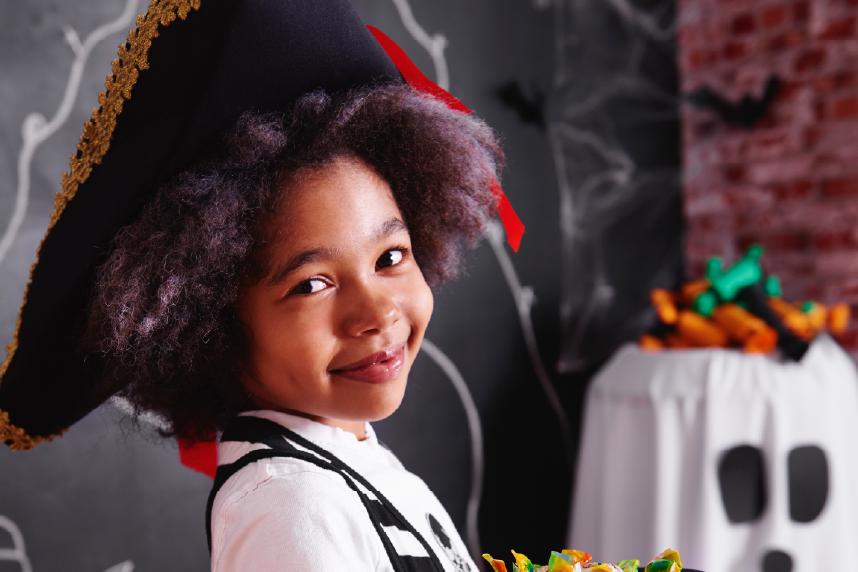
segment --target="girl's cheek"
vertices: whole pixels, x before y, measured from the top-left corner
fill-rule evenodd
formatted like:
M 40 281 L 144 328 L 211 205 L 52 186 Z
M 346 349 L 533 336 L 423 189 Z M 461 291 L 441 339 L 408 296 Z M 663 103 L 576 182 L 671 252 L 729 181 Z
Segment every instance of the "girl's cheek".
M 415 326 L 420 326 L 423 330 L 428 326 L 434 307 L 434 297 L 431 289 L 425 281 L 421 274 L 414 293 L 411 298 L 413 306 L 413 310 Z

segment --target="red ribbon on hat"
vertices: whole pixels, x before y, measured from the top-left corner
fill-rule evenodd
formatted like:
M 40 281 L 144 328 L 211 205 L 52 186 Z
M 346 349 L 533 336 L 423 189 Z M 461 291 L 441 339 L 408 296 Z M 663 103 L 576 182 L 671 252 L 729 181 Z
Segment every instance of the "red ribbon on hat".
M 444 102 L 452 109 L 468 114 L 473 112 L 457 98 L 425 76 L 407 55 L 394 41 L 374 26 L 366 26 L 396 66 L 403 78 L 414 88 L 434 96 Z M 197 442 L 180 439 L 178 442 L 181 462 L 184 466 L 214 478 L 218 464 L 216 442 L 212 441 Z M 490 185 L 490 189 L 497 199 L 496 207 L 507 237 L 507 242 L 514 252 L 518 251 L 525 228 L 497 180 L 493 178 Z
M 452 109 L 469 114 L 473 111 L 454 96 L 424 75 L 403 50 L 390 38 L 374 26 L 366 25 L 369 30 L 396 66 L 402 76 L 412 87 L 432 95 L 444 102 Z M 504 227 L 508 243 L 514 252 L 518 251 L 525 227 L 496 179 L 493 179 L 490 189 L 498 200 L 497 205 L 498 214 Z

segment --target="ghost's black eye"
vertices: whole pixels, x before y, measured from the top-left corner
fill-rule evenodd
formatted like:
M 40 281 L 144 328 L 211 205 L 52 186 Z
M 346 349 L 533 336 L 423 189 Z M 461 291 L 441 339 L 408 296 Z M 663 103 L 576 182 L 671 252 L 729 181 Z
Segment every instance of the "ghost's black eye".
M 758 448 L 748 445 L 742 445 L 729 449 L 723 453 L 718 464 L 718 474 L 722 498 L 728 519 L 734 523 L 741 523 L 754 521 L 761 516 L 765 509 L 767 502 L 765 465 L 762 453 Z
M 829 473 L 827 460 L 824 451 L 816 446 L 808 445 L 793 448 L 788 455 L 788 471 L 790 516 L 795 521 L 803 523 L 811 522 L 817 518 L 824 508 L 828 494 L 829 484 Z

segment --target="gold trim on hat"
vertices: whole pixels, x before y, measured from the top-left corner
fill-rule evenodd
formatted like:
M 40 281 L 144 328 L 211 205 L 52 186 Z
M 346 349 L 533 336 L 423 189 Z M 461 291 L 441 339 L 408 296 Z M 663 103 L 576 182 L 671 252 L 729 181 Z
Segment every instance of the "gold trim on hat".
M 112 73 L 105 78 L 105 90 L 98 95 L 99 106 L 84 124 L 82 134 L 75 153 L 69 160 L 70 171 L 63 174 L 61 190 L 54 196 L 54 208 L 45 234 L 37 250 L 35 261 L 31 265 L 22 303 L 11 342 L 7 346 L 7 355 L 0 367 L 0 384 L 16 350 L 23 309 L 26 304 L 30 286 L 43 244 L 67 205 L 74 197 L 78 189 L 89 177 L 94 167 L 99 164 L 108 151 L 117 120 L 137 81 L 140 72 L 149 68 L 148 53 L 153 39 L 159 35 L 159 28 L 168 26 L 178 18 L 184 20 L 192 10 L 199 10 L 202 0 L 151 0 L 146 13 L 137 17 L 135 27 L 130 30 L 126 42 L 119 46 L 117 57 L 112 63 Z M 34 437 L 29 436 L 24 429 L 12 424 L 7 412 L 0 410 L 0 441 L 5 441 L 12 450 L 26 450 L 62 435 L 67 428 L 53 435 Z
M 5 442 L 12 451 L 28 450 L 43 442 L 51 441 L 67 432 L 68 428 L 64 429 L 54 435 L 32 437 L 26 433 L 23 429 L 12 424 L 6 411 L 0 410 L 0 441 Z

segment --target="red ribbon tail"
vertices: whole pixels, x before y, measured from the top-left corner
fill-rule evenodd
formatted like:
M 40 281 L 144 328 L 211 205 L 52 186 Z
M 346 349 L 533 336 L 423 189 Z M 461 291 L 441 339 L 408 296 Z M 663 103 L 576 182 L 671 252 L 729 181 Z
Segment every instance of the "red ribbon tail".
M 379 29 L 371 25 L 367 25 L 367 27 L 395 65 L 405 81 L 413 87 L 420 91 L 428 93 L 443 101 L 451 108 L 466 113 L 471 113 L 471 110 L 458 99 L 443 88 L 439 86 L 422 73 L 420 69 L 416 66 L 403 49 Z
M 194 441 L 179 439 L 178 441 L 179 447 L 180 461 L 184 466 L 213 478 L 215 477 L 217 466 L 217 450 L 215 441 Z
M 417 90 L 430 94 L 444 102 L 452 109 L 469 114 L 473 112 L 458 99 L 424 75 L 408 56 L 403 49 L 384 33 L 374 26 L 366 26 L 392 61 L 405 81 Z M 524 233 L 525 227 L 506 196 L 497 180 L 492 180 L 491 190 L 498 198 L 497 208 L 499 216 L 504 227 L 508 243 L 514 252 L 518 251 Z
M 512 206 L 497 180 L 493 180 L 491 186 L 491 191 L 495 194 L 498 199 L 497 211 L 505 230 L 507 241 L 513 252 L 518 252 L 525 229 L 525 226 Z

